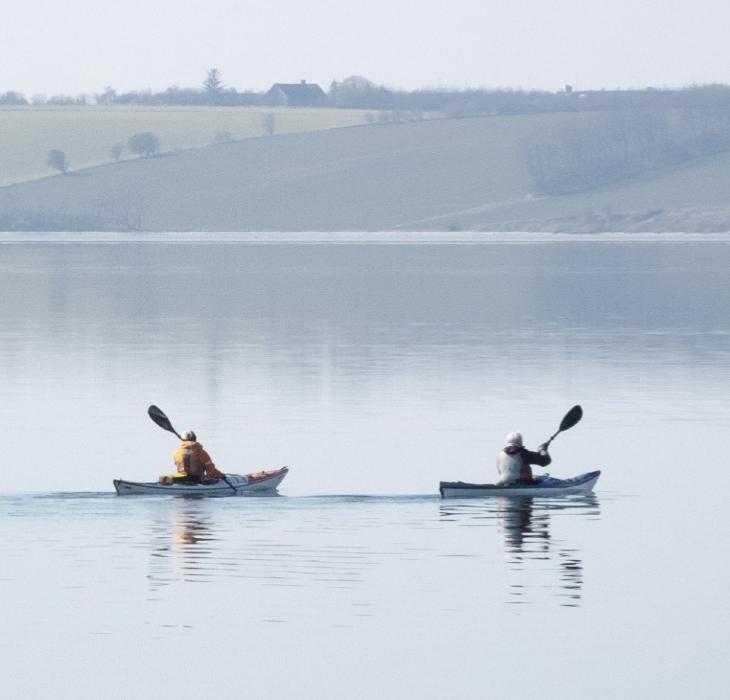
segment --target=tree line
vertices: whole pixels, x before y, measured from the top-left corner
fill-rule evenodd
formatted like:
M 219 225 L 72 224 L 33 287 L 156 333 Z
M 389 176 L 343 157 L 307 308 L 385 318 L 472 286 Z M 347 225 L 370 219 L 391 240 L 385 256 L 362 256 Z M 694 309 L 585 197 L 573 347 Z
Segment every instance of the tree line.
M 526 164 L 537 194 L 554 195 L 575 193 L 622 181 L 662 167 L 682 164 L 701 157 L 730 151 L 730 105 L 716 105 L 699 108 L 629 109 L 582 114 L 524 138 L 518 147 L 522 161 Z
M 109 156 L 116 162 L 120 161 L 126 150 L 131 155 L 141 158 L 149 158 L 158 155 L 161 151 L 161 145 L 159 137 L 154 132 L 140 132 L 129 137 L 126 142 L 116 142 L 109 148 Z M 45 164 L 64 175 L 70 170 L 70 161 L 65 151 L 55 148 L 48 151 Z M 264 134 L 268 136 L 272 136 L 276 133 L 277 125 L 275 113 L 263 113 L 261 117 L 261 127 Z M 236 140 L 230 130 L 217 130 L 212 137 L 212 144 L 232 143 Z
M 51 206 L 38 202 L 34 207 L 16 205 L 12 198 L 8 199 L 0 209 L 0 230 L 5 231 L 138 231 L 142 229 L 145 205 L 144 197 L 141 193 L 128 192 L 109 197 L 87 201 L 80 205 L 72 206 L 65 205 Z
M 141 158 L 148 158 L 157 155 L 160 151 L 160 141 L 157 135 L 152 132 L 143 132 L 132 135 L 126 142 L 126 147 L 131 154 L 139 156 Z M 52 149 L 48 151 L 46 163 L 47 165 L 63 174 L 67 173 L 70 167 L 70 162 L 65 152 L 60 149 Z M 124 153 L 125 143 L 119 142 L 111 146 L 109 153 L 113 160 L 119 161 Z
M 445 88 L 402 90 L 379 85 L 361 76 L 351 76 L 341 81 L 332 81 L 323 105 L 336 108 L 352 108 L 394 113 L 416 113 L 437 112 L 450 116 L 465 116 L 479 114 L 523 114 L 557 112 L 622 111 L 637 109 L 730 108 L 730 85 L 693 86 L 677 89 L 601 90 L 578 91 L 569 86 L 555 92 L 517 89 L 468 89 L 460 90 Z M 156 105 L 267 106 L 267 92 L 240 91 L 224 84 L 221 72 L 212 67 L 198 87 L 171 86 L 161 91 L 144 90 L 121 92 L 107 86 L 101 93 L 83 95 L 35 95 L 28 98 L 20 92 L 12 90 L 0 94 L 0 105 L 12 106 L 35 105 L 81 106 L 88 105 Z

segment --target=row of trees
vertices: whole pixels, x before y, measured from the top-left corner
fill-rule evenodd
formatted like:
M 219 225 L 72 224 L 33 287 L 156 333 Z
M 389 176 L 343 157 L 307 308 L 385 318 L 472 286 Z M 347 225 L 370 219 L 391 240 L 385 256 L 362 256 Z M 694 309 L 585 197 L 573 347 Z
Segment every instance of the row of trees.
M 160 151 L 160 142 L 158 137 L 152 132 L 143 132 L 135 134 L 128 139 L 126 145 L 129 152 L 142 158 L 148 158 L 157 155 Z M 60 149 L 50 149 L 47 155 L 47 165 L 63 174 L 68 172 L 70 165 L 69 160 L 65 152 Z M 110 156 L 116 161 L 120 160 L 125 148 L 125 144 L 121 142 L 112 146 L 110 150 Z
M 543 129 L 521 141 L 519 148 L 523 161 L 527 166 L 537 193 L 551 195 L 574 193 L 621 181 L 661 167 L 684 163 L 699 157 L 730 151 L 730 107 L 699 109 L 676 109 L 628 110 L 578 115 L 548 130 Z
M 418 113 L 437 112 L 449 115 L 541 113 L 549 112 L 622 111 L 633 109 L 650 109 L 730 107 L 730 85 L 695 86 L 681 89 L 664 89 L 577 91 L 567 88 L 558 92 L 503 89 L 473 89 L 463 90 L 445 89 L 399 90 L 376 84 L 361 76 L 352 76 L 340 81 L 332 81 L 325 105 L 337 108 L 354 108 L 378 111 Z M 266 92 L 241 92 L 225 85 L 220 71 L 212 67 L 199 87 L 187 88 L 173 86 L 159 92 L 135 91 L 120 93 L 108 86 L 100 93 L 92 95 L 56 95 L 49 98 L 37 94 L 29 100 L 16 90 L 0 94 L 0 105 L 49 104 L 57 105 L 116 104 L 173 105 L 263 106 L 267 103 Z
M 122 142 L 115 143 L 109 150 L 109 155 L 115 161 L 119 161 L 126 150 L 131 154 L 144 158 L 152 157 L 160 153 L 160 141 L 157 135 L 152 132 L 141 132 L 131 136 L 126 143 Z M 47 155 L 47 165 L 63 174 L 67 173 L 70 167 L 69 158 L 62 149 L 50 149 Z M 261 127 L 265 134 L 272 136 L 276 130 L 276 117 L 274 113 L 266 113 L 261 116 Z M 228 143 L 235 140 L 231 132 L 227 130 L 220 130 L 215 132 L 212 139 L 212 143 Z
M 130 191 L 118 193 L 113 197 L 107 197 L 88 200 L 81 205 L 70 206 L 64 205 L 51 206 L 40 202 L 33 206 L 18 204 L 12 200 L 6 201 L 0 207 L 0 230 L 5 231 L 130 231 L 141 230 L 145 204 L 143 195 L 138 192 Z

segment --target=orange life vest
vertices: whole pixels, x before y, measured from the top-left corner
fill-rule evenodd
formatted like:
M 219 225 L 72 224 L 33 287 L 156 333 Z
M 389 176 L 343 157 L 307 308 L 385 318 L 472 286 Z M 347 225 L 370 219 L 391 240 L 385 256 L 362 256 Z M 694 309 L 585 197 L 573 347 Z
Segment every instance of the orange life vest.
M 221 478 L 222 474 L 217 470 L 208 453 L 204 450 L 202 445 L 195 441 L 189 440 L 183 442 L 173 454 L 173 459 L 179 474 L 196 477 L 205 475 L 212 478 Z

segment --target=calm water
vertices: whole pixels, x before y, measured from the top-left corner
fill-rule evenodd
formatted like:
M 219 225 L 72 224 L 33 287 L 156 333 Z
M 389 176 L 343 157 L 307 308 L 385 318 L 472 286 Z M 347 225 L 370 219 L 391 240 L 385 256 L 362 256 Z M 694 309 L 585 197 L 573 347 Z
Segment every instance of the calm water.
M 9 698 L 188 697 L 252 698 L 727 697 L 730 678 L 724 659 L 728 645 L 728 471 L 725 461 L 730 430 L 730 243 L 555 243 L 464 245 L 250 244 L 0 244 L 0 420 L 5 468 L 0 496 L 0 696 Z M 178 429 L 193 427 L 220 467 L 231 472 L 290 465 L 278 497 L 193 500 L 115 497 L 112 478 L 148 480 L 168 471 L 175 439 L 146 418 L 150 402 L 166 410 Z M 504 433 L 520 429 L 532 447 L 547 438 L 575 402 L 584 405 L 584 421 L 555 440 L 550 473 L 558 477 L 603 468 L 595 495 L 564 499 L 441 501 L 436 494 L 439 479 L 489 481 Z

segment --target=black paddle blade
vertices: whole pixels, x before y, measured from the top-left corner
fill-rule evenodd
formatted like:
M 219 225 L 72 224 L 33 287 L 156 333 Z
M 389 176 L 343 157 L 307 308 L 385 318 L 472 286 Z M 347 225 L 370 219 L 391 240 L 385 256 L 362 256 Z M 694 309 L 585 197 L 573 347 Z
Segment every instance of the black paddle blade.
M 165 413 L 155 405 L 151 405 L 148 409 L 148 415 L 158 426 L 170 432 L 177 434 Z
M 560 424 L 559 429 L 560 432 L 570 429 L 581 420 L 583 413 L 582 409 L 580 405 L 576 405 L 565 415 Z

